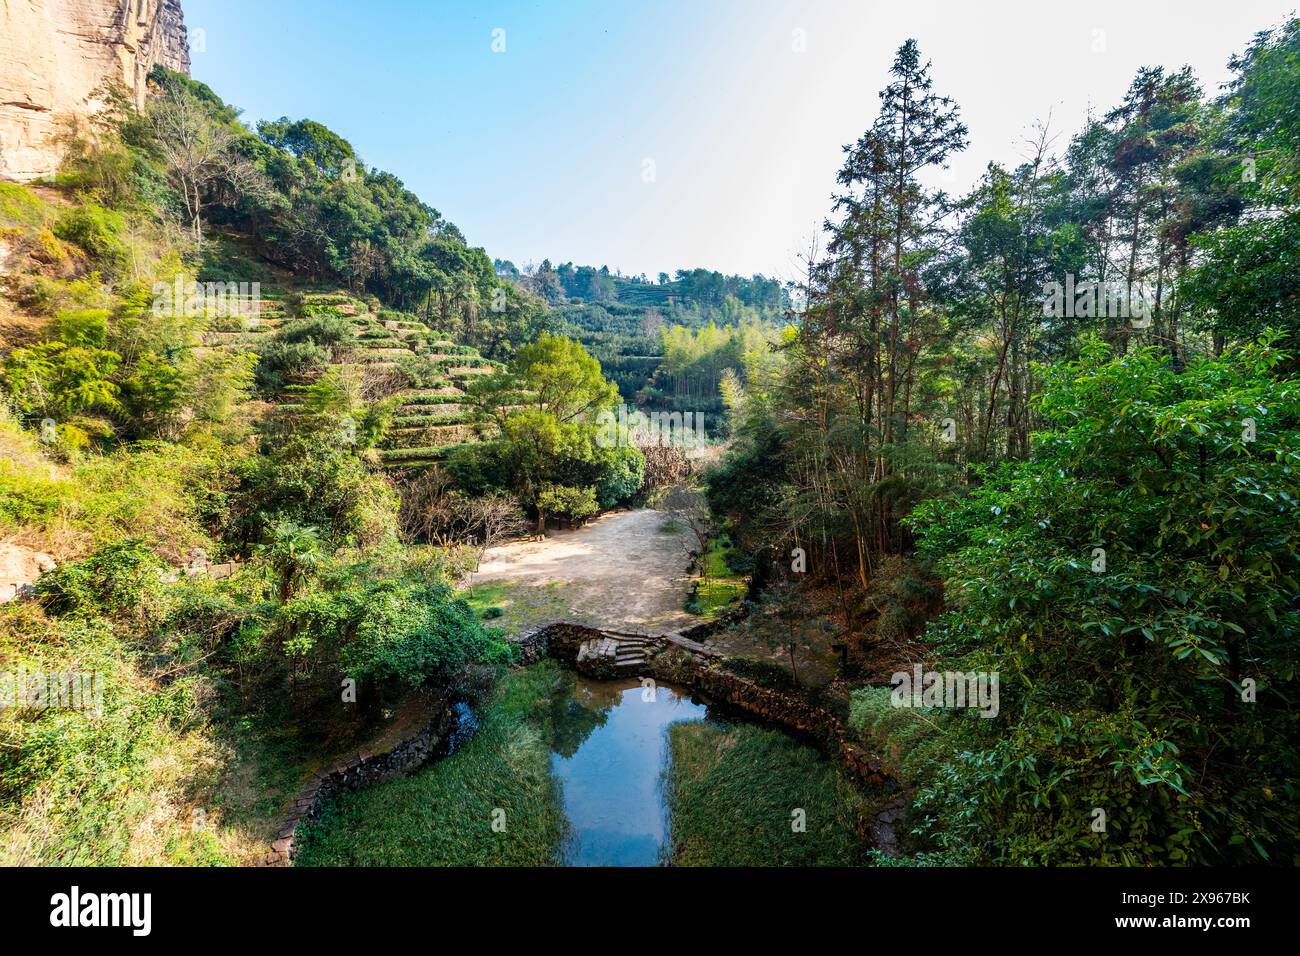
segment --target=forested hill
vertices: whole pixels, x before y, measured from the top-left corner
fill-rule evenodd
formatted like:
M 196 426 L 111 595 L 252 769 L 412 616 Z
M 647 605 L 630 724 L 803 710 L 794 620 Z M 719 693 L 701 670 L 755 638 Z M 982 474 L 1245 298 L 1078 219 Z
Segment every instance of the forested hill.
M 662 272 L 652 281 L 645 273 L 628 277 L 604 265 L 597 267 L 566 262 L 556 267 L 547 258 L 538 266 L 527 266 L 521 271 L 512 261 L 496 259 L 493 263 L 496 274 L 528 289 L 554 304 L 577 302 L 607 305 L 615 303 L 668 310 L 678 307 L 685 311 L 695 310 L 706 320 L 726 318 L 726 309 L 751 308 L 766 316 L 773 316 L 789 306 L 789 288 L 776 279 L 757 274 L 748 278 L 700 268 L 676 271 L 674 276 Z
M 727 329 L 783 323 L 790 313 L 792 285 L 758 273 L 748 278 L 700 268 L 676 271 L 673 277 L 662 271 L 653 281 L 644 273 L 629 277 L 604 265 L 597 267 L 566 262 L 554 267 L 550 260 L 520 268 L 510 260 L 493 260 L 496 275 L 550 304 L 558 316 L 561 331 L 579 340 L 597 359 L 626 400 L 652 406 L 671 406 L 688 394 L 694 408 L 721 411 L 718 383 L 722 367 L 742 371 L 738 356 L 707 358 L 708 369 L 695 377 L 702 385 L 683 392 L 675 385 L 667 386 L 673 349 L 666 336 L 676 333 L 680 343 L 682 330 L 702 331 L 712 324 Z M 697 341 L 694 355 L 681 361 L 694 365 L 704 353 L 717 351 L 716 346 L 704 346 Z
M 204 84 L 158 67 L 151 76 L 151 106 L 137 113 L 119 98 L 97 120 L 116 145 L 110 158 L 84 144 L 74 144 L 61 182 L 72 189 L 98 196 L 108 208 L 175 203 L 196 244 L 208 237 L 233 238 L 254 254 L 239 261 L 221 257 L 222 244 L 206 246 L 199 281 L 255 280 L 273 270 L 290 274 L 298 285 L 345 289 L 356 296 L 372 296 L 385 307 L 415 315 L 491 358 L 506 358 L 519 343 L 532 340 L 549 322 L 547 302 L 497 278 L 485 250 L 471 245 L 459 228 L 410 191 L 394 174 L 367 166 L 351 142 L 311 119 L 262 121 L 252 130 L 239 121 L 239 111 Z M 142 186 L 133 180 L 137 174 L 148 180 Z

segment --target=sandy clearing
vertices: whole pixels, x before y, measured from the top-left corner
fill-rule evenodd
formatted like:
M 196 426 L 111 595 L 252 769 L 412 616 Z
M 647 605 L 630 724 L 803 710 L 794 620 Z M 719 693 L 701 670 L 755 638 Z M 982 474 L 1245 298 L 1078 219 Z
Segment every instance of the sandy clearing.
M 489 550 L 473 580 L 474 585 L 501 582 L 516 586 L 544 588 L 562 584 L 559 594 L 567 610 L 566 619 L 606 628 L 661 632 L 696 624 L 699 619 L 683 610 L 692 581 L 687 572 L 689 558 L 686 529 L 673 530 L 667 516 L 651 508 L 607 513 L 576 531 L 552 531 L 544 542 L 512 542 Z

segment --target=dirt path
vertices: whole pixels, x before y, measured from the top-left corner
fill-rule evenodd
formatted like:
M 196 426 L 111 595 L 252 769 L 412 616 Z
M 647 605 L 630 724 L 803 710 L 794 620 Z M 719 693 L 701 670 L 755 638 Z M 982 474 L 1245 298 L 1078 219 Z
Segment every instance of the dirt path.
M 688 547 L 685 528 L 675 527 L 663 513 L 650 509 L 607 513 L 580 530 L 551 532 L 544 542 L 514 542 L 488 550 L 471 584 L 501 593 L 512 631 L 550 616 L 615 629 L 661 632 L 687 626 L 700 620 L 684 610 L 691 580 L 687 573 Z

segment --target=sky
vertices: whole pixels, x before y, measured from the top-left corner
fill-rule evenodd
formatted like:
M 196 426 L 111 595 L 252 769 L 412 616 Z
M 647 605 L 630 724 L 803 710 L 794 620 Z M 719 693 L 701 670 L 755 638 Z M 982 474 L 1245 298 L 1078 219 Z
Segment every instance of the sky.
M 1208 92 L 1229 79 L 1228 58 L 1293 11 L 1295 0 L 1039 2 L 811 0 L 554 0 L 545 3 L 469 0 L 181 0 L 191 37 L 192 74 L 241 110 L 246 123 L 285 116 L 318 120 L 349 140 L 367 165 L 389 171 L 461 229 L 470 243 L 517 264 L 573 261 L 651 277 L 685 267 L 795 278 L 800 258 L 828 214 L 844 146 L 871 125 L 895 50 L 910 36 L 933 66 L 934 91 L 958 101 L 971 143 L 932 184 L 960 194 L 976 182 L 990 161 L 1016 164 L 1036 121 L 1048 121 L 1061 149 L 1091 112 L 1102 114 L 1120 100 L 1139 66 L 1190 64 Z

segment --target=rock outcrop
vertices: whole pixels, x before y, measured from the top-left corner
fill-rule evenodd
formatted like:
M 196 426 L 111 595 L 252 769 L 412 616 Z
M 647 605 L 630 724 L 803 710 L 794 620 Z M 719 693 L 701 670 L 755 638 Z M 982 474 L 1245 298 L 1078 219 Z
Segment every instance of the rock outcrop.
M 53 558 L 47 554 L 24 547 L 7 543 L 0 543 L 0 604 L 7 603 L 28 593 L 41 573 L 54 569 L 55 563 Z
M 55 173 L 61 156 L 60 137 L 70 124 L 93 113 L 99 107 L 94 94 L 107 79 L 121 82 L 139 106 L 143 104 L 148 73 L 158 64 L 179 72 L 189 73 L 189 46 L 180 0 L 0 0 L 0 178 L 26 181 Z

